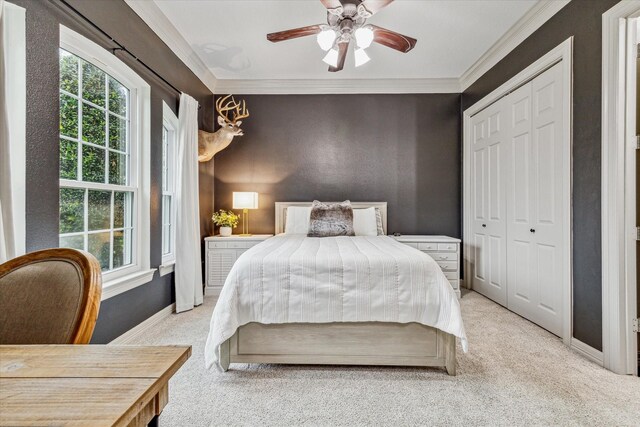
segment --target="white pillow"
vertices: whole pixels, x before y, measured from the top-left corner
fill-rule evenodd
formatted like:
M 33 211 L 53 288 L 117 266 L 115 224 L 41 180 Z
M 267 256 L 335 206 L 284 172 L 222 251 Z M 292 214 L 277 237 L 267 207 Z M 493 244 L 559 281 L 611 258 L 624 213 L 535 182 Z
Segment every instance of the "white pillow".
M 356 236 L 378 236 L 378 231 L 375 207 L 371 207 L 364 209 L 353 209 L 353 225 L 354 231 Z
M 298 207 L 292 206 L 287 208 L 286 215 L 285 234 L 307 234 L 309 230 L 311 207 Z

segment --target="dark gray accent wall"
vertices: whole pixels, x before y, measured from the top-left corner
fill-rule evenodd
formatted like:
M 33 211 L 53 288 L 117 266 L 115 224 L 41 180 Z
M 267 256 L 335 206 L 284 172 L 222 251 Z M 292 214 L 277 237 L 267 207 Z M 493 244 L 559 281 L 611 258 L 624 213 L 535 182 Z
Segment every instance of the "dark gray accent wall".
M 35 0 L 9 0 L 26 9 L 27 39 L 27 161 L 26 205 L 27 250 L 31 251 L 58 246 L 59 160 L 58 134 L 59 124 L 59 66 L 58 62 L 59 24 L 63 24 L 107 48 L 115 47 L 101 35 L 66 9 L 58 0 L 45 1 Z M 202 106 L 199 117 L 201 128 L 211 130 L 213 119 L 213 95 L 138 16 L 121 0 L 67 0 L 70 4 L 178 88 L 196 98 Z M 161 277 L 156 274 L 152 282 L 102 302 L 92 343 L 106 343 L 148 318 L 174 301 L 173 274 Z M 160 185 L 162 154 L 161 133 L 163 100 L 177 113 L 179 95 L 167 85 L 125 54 L 119 53 L 119 57 L 144 78 L 151 86 L 151 267 L 157 267 L 161 262 L 161 189 Z M 208 233 L 208 214 L 206 207 L 213 205 L 213 184 L 209 177 L 211 165 L 201 165 L 200 202 L 207 212 L 202 219 L 201 235 Z
M 231 145 L 215 156 L 215 208 L 231 209 L 232 191 L 255 191 L 259 193 L 260 210 L 250 212 L 250 229 L 252 233 L 274 233 L 274 202 L 322 200 L 388 201 L 388 232 L 442 234 L 459 237 L 461 233 L 460 128 L 460 94 L 364 95 L 265 95 L 243 96 L 252 115 L 242 124 L 245 135 L 235 139 Z
M 463 110 L 469 107 L 569 37 L 574 35 L 573 126 L 573 294 L 573 336 L 596 349 L 602 349 L 602 309 L 601 218 L 601 114 L 602 14 L 616 4 L 618 0 L 573 0 L 464 92 L 462 96 Z

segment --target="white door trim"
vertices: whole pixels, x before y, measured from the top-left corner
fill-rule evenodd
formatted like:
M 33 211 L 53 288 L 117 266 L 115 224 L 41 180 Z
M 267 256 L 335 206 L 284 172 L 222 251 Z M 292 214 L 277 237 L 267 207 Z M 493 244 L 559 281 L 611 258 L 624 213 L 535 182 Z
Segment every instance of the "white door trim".
M 625 174 L 626 122 L 627 107 L 626 102 L 626 35 L 627 19 L 640 11 L 640 1 L 621 1 L 602 15 L 602 169 L 602 295 L 603 357 L 604 367 L 619 374 L 633 374 L 637 369 L 636 364 L 628 357 L 630 346 L 636 346 L 632 336 L 630 306 L 636 302 L 627 299 L 627 251 L 625 245 L 628 239 L 626 232 Z M 635 269 L 635 258 L 632 263 Z
M 468 208 L 471 204 L 471 181 L 470 170 L 472 130 L 471 125 L 471 117 L 499 99 L 511 92 L 557 63 L 562 61 L 563 82 L 563 103 L 564 107 L 563 126 L 563 140 L 570 142 L 563 147 L 563 169 L 569 172 L 562 184 L 563 198 L 566 204 L 564 208 L 564 227 L 563 245 L 565 264 L 563 268 L 563 340 L 566 345 L 570 345 L 572 336 L 572 249 L 571 204 L 571 183 L 572 159 L 571 155 L 572 137 L 572 66 L 573 36 L 559 45 L 502 85 L 463 112 L 463 232 L 465 237 L 464 242 L 465 283 L 470 287 L 471 281 L 467 278 L 471 271 L 473 252 L 470 247 L 468 237 L 471 232 L 471 212 Z

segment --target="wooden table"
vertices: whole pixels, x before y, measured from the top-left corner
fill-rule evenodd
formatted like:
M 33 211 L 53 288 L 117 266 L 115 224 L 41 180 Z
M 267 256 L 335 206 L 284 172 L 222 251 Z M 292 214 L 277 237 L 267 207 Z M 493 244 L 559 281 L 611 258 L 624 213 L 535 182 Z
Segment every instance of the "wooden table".
M 49 345 L 9 346 L 0 346 L 0 426 L 32 426 L 36 425 L 77 426 L 145 426 L 156 418 L 168 402 L 168 381 L 191 355 L 191 346 L 140 347 L 136 346 L 75 345 Z

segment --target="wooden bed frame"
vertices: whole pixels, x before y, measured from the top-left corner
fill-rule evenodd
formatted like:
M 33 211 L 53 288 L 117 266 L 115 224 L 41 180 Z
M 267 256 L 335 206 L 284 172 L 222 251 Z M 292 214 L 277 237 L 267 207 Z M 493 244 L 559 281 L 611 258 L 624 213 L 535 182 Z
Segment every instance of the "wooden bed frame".
M 271 324 L 251 323 L 241 326 L 232 337 L 221 345 L 220 361 L 224 371 L 228 370 L 230 363 L 322 364 L 337 365 L 380 365 L 434 367 L 444 367 L 449 375 L 456 375 L 456 340 L 454 336 L 437 329 L 416 323 L 360 322 L 335 322 L 333 323 L 303 323 Z M 310 206 L 312 202 L 278 202 L 276 206 L 276 234 L 283 233 L 286 220 L 286 209 L 290 206 Z M 386 233 L 387 206 L 386 202 L 365 203 L 361 202 L 351 202 L 355 209 L 372 207 L 378 207 L 382 213 L 383 227 Z

